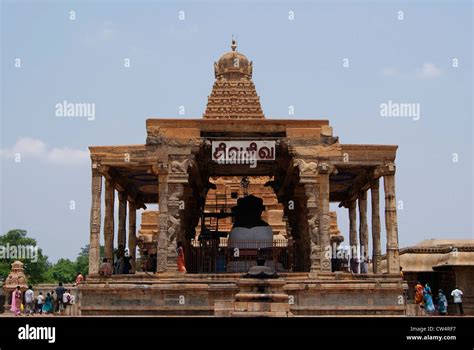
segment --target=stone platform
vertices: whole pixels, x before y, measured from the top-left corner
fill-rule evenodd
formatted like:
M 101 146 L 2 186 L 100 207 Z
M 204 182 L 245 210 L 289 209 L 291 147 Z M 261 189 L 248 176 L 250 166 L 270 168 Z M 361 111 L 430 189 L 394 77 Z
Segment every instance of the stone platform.
M 268 316 L 292 315 L 296 316 L 319 315 L 405 315 L 406 308 L 405 292 L 407 287 L 406 282 L 402 281 L 399 275 L 352 275 L 345 273 L 326 274 L 296 273 L 281 274 L 279 279 L 271 282 L 278 281 L 280 291 L 276 297 L 278 302 L 267 310 L 262 306 L 265 310 L 254 310 L 257 304 L 247 304 L 246 309 L 239 295 L 242 287 L 250 282 L 244 280 L 241 274 L 186 274 L 164 273 L 160 274 L 143 274 L 114 276 L 110 278 L 88 276 L 88 282 L 79 288 L 81 315 L 145 315 L 178 316 L 231 316 L 235 310 L 248 316 L 265 316 L 269 312 Z M 287 295 L 289 308 L 283 306 L 279 298 L 280 294 Z

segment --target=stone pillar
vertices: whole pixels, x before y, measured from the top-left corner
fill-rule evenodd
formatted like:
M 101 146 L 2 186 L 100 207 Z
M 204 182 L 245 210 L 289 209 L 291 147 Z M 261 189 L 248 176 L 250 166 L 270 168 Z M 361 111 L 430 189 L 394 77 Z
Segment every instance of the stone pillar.
M 100 250 L 100 238 L 101 216 L 101 203 L 102 181 L 102 176 L 97 169 L 97 165 L 93 163 L 92 172 L 92 179 L 91 184 L 92 200 L 90 216 L 90 234 L 89 257 L 89 274 L 91 275 L 98 274 L 99 270 Z
M 177 258 L 176 249 L 178 240 L 183 240 L 183 211 L 185 207 L 185 204 L 183 196 L 184 190 L 184 183 L 181 182 L 181 179 L 171 175 L 168 179 L 168 215 L 167 244 L 167 271 L 177 271 Z
M 320 234 L 321 256 L 321 271 L 326 272 L 332 272 L 331 263 L 331 256 L 328 256 L 327 249 L 331 248 L 330 241 L 330 191 L 329 176 L 333 168 L 330 164 L 322 163 L 318 165 L 319 175 L 320 201 L 321 204 L 320 209 Z
M 318 184 L 318 167 L 317 162 L 297 158 L 293 160 L 299 171 L 300 182 L 304 188 L 304 192 L 302 196 L 295 190 L 295 197 L 300 196 L 299 198 L 295 198 L 298 207 L 295 207 L 296 212 L 292 213 L 297 229 L 300 233 L 299 241 L 310 245 L 309 254 L 309 263 L 311 272 L 316 272 L 321 270 L 321 255 L 320 232 L 320 215 L 319 211 L 320 199 Z M 303 255 L 304 250 L 300 248 L 300 259 L 306 260 Z M 305 260 L 304 262 L 304 269 L 308 268 Z M 305 217 L 305 206 L 306 208 L 306 219 Z M 303 198 L 306 200 L 301 200 Z
M 105 184 L 105 206 L 104 229 L 104 244 L 105 258 L 107 258 L 107 261 L 113 264 L 114 244 L 114 207 L 115 193 L 114 184 L 112 180 L 106 179 Z
M 355 201 L 350 201 L 348 204 L 349 218 L 349 242 L 351 251 L 352 251 L 358 246 L 359 242 L 358 243 L 357 228 L 357 218 L 356 205 L 356 201 L 354 200 Z
M 181 230 L 183 229 L 180 216 L 184 206 L 184 186 L 188 184 L 188 169 L 192 162 L 191 156 L 170 156 L 170 161 L 169 166 L 160 166 L 155 168 L 158 175 L 159 209 L 159 225 L 157 255 L 157 272 L 172 272 L 177 271 L 177 257 L 176 250 L 178 237 L 182 237 Z
M 362 191 L 359 195 L 358 201 L 359 213 L 359 241 L 361 252 L 361 258 L 364 259 L 363 261 L 368 258 L 368 235 L 367 212 L 367 191 Z
M 165 272 L 167 265 L 167 248 L 168 242 L 167 238 L 168 232 L 168 207 L 167 203 L 168 191 L 168 177 L 167 173 L 160 173 L 158 176 L 159 209 L 159 215 L 157 247 L 157 272 Z
M 379 179 L 374 179 L 371 185 L 371 202 L 372 214 L 371 218 L 372 226 L 372 237 L 373 269 L 373 273 L 381 273 L 380 267 L 381 261 L 381 253 L 380 230 L 381 232 L 380 224 L 379 201 Z
M 349 220 L 349 240 L 351 257 L 350 264 L 350 270 L 355 273 L 359 273 L 359 267 L 357 257 L 357 255 L 359 244 L 357 233 L 357 222 L 356 201 L 354 200 L 348 202 Z
M 136 232 L 136 215 L 137 207 L 136 202 L 130 201 L 128 206 L 129 210 L 129 222 L 128 241 L 128 245 L 129 253 L 131 258 L 130 262 L 132 267 L 131 273 L 136 273 L 136 239 L 137 241 Z
M 310 272 L 316 272 L 321 270 L 321 249 L 319 231 L 320 224 L 319 207 L 319 191 L 315 177 L 312 182 L 308 182 L 304 183 L 304 187 L 306 200 L 306 207 L 307 215 L 306 219 L 308 223 L 307 228 L 309 237 L 310 251 Z M 304 207 L 302 208 L 296 208 L 301 210 L 301 213 L 304 213 Z M 304 236 L 300 238 L 304 241 Z
M 125 249 L 126 243 L 126 228 L 127 206 L 127 196 L 125 192 L 119 192 L 118 195 L 119 200 L 118 221 L 118 230 L 117 245 L 120 250 L 118 254 L 123 254 Z
M 395 189 L 395 166 L 392 165 L 393 170 L 388 173 L 384 174 L 385 207 L 385 221 L 387 236 L 387 246 L 386 250 L 387 264 L 387 272 L 390 274 L 400 274 L 400 266 L 398 244 L 398 232 L 397 215 Z

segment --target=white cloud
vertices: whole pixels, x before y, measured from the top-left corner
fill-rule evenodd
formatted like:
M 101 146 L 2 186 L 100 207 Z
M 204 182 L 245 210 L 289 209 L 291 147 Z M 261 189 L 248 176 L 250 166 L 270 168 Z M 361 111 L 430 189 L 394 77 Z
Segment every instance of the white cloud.
M 419 80 L 434 79 L 440 77 L 443 73 L 442 69 L 438 67 L 432 63 L 423 63 L 421 67 L 416 69 L 411 72 L 402 72 L 398 69 L 394 67 L 384 67 L 380 72 L 381 76 L 386 77 L 403 79 L 412 80 Z
M 10 148 L 0 149 L 0 156 L 5 159 L 12 159 L 20 155 L 21 159 L 27 159 L 31 158 L 40 160 L 48 163 L 60 165 L 67 165 L 86 164 L 89 160 L 89 151 L 73 149 L 67 147 L 59 148 L 54 147 L 50 149 L 42 140 L 26 137 L 17 140 L 17 142 Z
M 417 76 L 422 79 L 431 79 L 436 78 L 442 75 L 442 70 L 432 63 L 424 63 L 421 68 L 417 71 Z

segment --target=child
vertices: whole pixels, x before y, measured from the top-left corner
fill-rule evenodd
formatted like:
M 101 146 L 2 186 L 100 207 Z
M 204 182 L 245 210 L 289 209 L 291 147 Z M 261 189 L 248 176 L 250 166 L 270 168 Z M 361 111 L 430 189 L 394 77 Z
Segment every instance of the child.
M 43 297 L 42 292 L 39 292 L 39 294 L 37 298 L 37 309 L 39 312 L 39 314 L 42 314 L 44 301 L 44 295 Z

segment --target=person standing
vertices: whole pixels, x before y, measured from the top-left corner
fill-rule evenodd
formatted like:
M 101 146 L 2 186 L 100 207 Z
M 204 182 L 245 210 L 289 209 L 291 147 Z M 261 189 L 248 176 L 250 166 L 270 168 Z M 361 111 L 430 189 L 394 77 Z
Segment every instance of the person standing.
M 39 292 L 39 294 L 37 300 L 37 305 L 39 314 L 42 314 L 44 301 L 44 297 L 42 293 L 43 292 Z
M 34 313 L 35 303 L 34 291 L 33 290 L 31 285 L 29 285 L 27 291 L 26 291 L 24 296 L 25 298 L 25 314 L 29 316 L 29 315 Z
M 20 286 L 17 286 L 15 290 L 12 293 L 11 311 L 17 316 L 21 314 L 22 294 L 20 288 Z
M 178 272 L 187 272 L 185 265 L 185 261 L 184 248 L 182 242 L 178 242 L 176 251 L 178 256 L 177 257 Z
M 425 284 L 424 295 L 424 300 L 425 308 L 426 312 L 432 314 L 435 310 L 434 304 L 433 302 L 431 289 L 428 284 L 428 283 Z
M 419 307 L 423 307 L 423 299 L 424 289 L 421 283 L 418 281 L 415 287 L 415 303 L 419 305 L 421 306 Z
M 108 262 L 107 258 L 103 258 L 103 261 L 99 269 L 99 275 L 105 277 L 111 277 L 113 272 L 113 268 L 111 263 L 109 262 Z
M 50 313 L 54 313 L 53 298 L 51 294 L 49 293 L 48 292 L 45 299 L 45 303 L 43 304 L 42 311 L 46 314 Z
M 462 300 L 463 292 L 456 286 L 454 290 L 451 292 L 451 296 L 453 296 L 454 300 L 454 302 L 457 306 L 460 312 L 461 316 L 465 315 L 464 314 L 462 303 Z
M 71 297 L 70 290 L 68 289 L 64 292 L 62 300 L 63 302 L 63 307 L 67 316 L 68 306 L 70 305 Z
M 63 303 L 63 294 L 65 293 L 65 289 L 62 282 L 59 282 L 58 287 L 56 287 L 55 292 L 57 300 L 57 302 L 56 300 L 57 305 L 55 305 L 56 309 L 55 311 L 61 313 L 61 312 L 64 308 Z
M 447 299 L 442 290 L 443 289 L 439 289 L 438 296 L 438 314 L 442 316 L 446 316 L 447 312 L 447 305 L 448 307 Z

